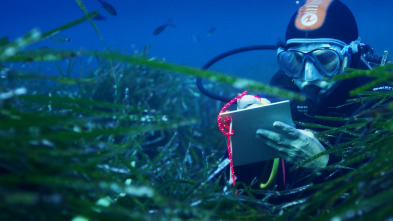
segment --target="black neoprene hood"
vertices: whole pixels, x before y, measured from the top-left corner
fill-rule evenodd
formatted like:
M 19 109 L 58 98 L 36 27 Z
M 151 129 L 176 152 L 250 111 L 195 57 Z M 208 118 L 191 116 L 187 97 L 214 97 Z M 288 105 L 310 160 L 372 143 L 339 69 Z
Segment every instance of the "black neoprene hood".
M 298 12 L 293 15 L 288 25 L 286 33 L 286 40 L 293 38 L 332 38 L 340 40 L 348 44 L 358 38 L 358 29 L 356 21 L 352 13 L 348 7 L 338 0 L 334 0 L 328 7 L 325 19 L 321 27 L 315 30 L 306 30 L 308 31 L 298 29 L 295 24 Z

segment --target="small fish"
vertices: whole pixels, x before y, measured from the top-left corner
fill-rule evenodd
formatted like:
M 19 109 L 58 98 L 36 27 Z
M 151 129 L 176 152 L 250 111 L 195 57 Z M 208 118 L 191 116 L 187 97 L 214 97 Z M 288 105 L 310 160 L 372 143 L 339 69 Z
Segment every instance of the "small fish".
M 159 26 L 153 31 L 153 35 L 158 35 L 163 31 L 169 26 L 174 27 L 174 26 L 171 20 L 169 20 L 169 22 Z
M 106 20 L 106 17 L 105 17 L 100 14 L 98 14 L 92 18 L 95 20 L 99 20 L 98 21 L 102 20 Z
M 108 3 L 104 1 L 100 0 L 98 0 L 101 4 L 104 9 L 109 13 L 115 16 L 117 15 L 117 13 L 114 7 Z
M 214 34 L 215 32 L 215 27 L 213 27 L 209 29 L 206 34 L 208 37 Z
M 72 41 L 70 40 L 72 39 L 64 35 L 58 34 L 54 35 L 53 35 L 48 38 L 53 42 L 58 43 L 64 43 Z

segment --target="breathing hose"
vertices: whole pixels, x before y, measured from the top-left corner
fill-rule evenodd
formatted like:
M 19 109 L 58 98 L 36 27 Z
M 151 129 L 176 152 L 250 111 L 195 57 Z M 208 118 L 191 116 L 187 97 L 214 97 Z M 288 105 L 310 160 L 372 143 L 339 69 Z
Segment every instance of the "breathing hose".
M 209 68 L 214 64 L 219 61 L 229 56 L 240 53 L 244 52 L 260 50 L 277 50 L 278 46 L 279 45 L 256 45 L 254 46 L 242 47 L 225 52 L 213 58 L 206 63 L 202 68 L 203 70 L 207 70 Z M 221 101 L 226 103 L 232 100 L 230 97 L 226 97 L 215 94 L 207 90 L 203 85 L 202 80 L 201 78 L 197 78 L 196 83 L 199 90 L 205 95 L 213 99 Z

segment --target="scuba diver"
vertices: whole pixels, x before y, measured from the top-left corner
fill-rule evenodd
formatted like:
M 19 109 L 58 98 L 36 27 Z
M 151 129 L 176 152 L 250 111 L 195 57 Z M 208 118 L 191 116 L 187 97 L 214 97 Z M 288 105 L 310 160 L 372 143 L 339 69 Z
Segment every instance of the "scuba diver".
M 370 69 L 380 61 L 382 57 L 374 56 L 371 47 L 360 42 L 356 20 L 348 7 L 338 0 L 309 0 L 293 15 L 287 27 L 285 39 L 285 44 L 261 49 L 277 49 L 277 62 L 280 69 L 271 79 L 270 85 L 305 95 L 307 99 L 303 102 L 297 101 L 291 101 L 291 111 L 293 120 L 297 121 L 339 127 L 346 123 L 319 119 L 312 116 L 351 117 L 365 109 L 368 104 L 347 104 L 347 100 L 351 98 L 348 92 L 370 81 L 368 77 L 358 77 L 336 82 L 330 80 L 335 76 L 344 72 L 344 68 Z M 246 184 L 254 183 L 252 187 L 284 189 L 299 185 L 297 180 L 305 174 L 316 174 L 329 164 L 340 160 L 333 156 L 323 155 L 297 169 L 294 166 L 326 150 L 325 148 L 311 132 L 276 121 L 272 126 L 282 133 L 277 133 L 273 131 L 262 129 L 256 130 L 256 136 L 262 140 L 266 145 L 278 151 L 282 160 L 277 162 L 267 161 L 233 167 L 237 182 L 241 181 Z M 250 95 L 245 95 L 237 101 L 238 110 L 260 102 L 260 98 Z M 229 99 L 221 99 L 207 93 L 198 79 L 198 87 L 209 96 L 224 101 Z M 392 90 L 391 86 L 380 85 L 372 90 Z M 257 96 L 264 97 L 273 102 L 280 100 L 279 98 L 269 98 L 262 95 Z M 279 166 L 273 166 L 276 162 Z M 235 51 L 245 51 L 248 49 Z

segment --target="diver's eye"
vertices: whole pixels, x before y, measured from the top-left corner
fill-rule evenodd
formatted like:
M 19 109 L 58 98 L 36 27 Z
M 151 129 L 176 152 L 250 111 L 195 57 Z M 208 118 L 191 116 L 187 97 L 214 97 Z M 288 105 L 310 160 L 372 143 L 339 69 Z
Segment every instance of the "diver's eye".
M 337 53 L 332 50 L 328 50 L 324 49 L 326 50 L 316 50 L 312 52 L 312 55 L 319 64 L 324 71 L 328 73 L 332 73 L 337 71 L 337 67 L 338 69 L 340 64 L 340 59 Z
M 283 51 L 283 52 L 279 54 L 279 62 L 281 66 L 286 72 L 286 73 L 291 75 L 291 77 L 296 77 L 296 75 L 298 75 L 302 68 L 303 59 L 303 55 L 301 52 L 295 51 Z

